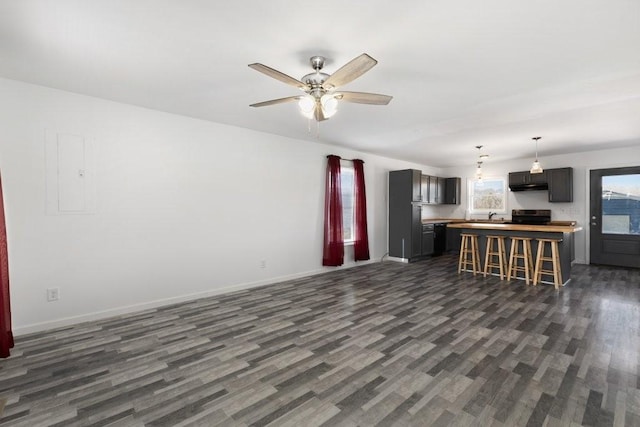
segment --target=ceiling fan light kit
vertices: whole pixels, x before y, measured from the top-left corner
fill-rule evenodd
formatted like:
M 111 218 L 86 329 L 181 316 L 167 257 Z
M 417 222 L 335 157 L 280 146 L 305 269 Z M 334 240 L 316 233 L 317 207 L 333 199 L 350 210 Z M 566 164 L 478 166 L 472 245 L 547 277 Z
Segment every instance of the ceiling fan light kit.
M 333 116 L 337 112 L 339 101 L 375 105 L 387 105 L 391 100 L 393 96 L 361 92 L 348 92 L 336 90 L 338 87 L 348 83 L 359 77 L 376 65 L 377 61 L 364 52 L 330 75 L 321 71 L 324 66 L 325 58 L 321 56 L 314 56 L 309 59 L 314 72 L 307 74 L 299 80 L 259 63 L 249 64 L 249 67 L 278 80 L 302 90 L 306 95 L 282 98 L 251 104 L 250 107 L 261 107 L 294 101 L 298 101 L 300 112 L 306 117 L 320 122 Z
M 302 114 L 309 119 L 313 118 L 315 107 L 315 99 L 310 95 L 301 96 L 298 102 L 298 105 Z

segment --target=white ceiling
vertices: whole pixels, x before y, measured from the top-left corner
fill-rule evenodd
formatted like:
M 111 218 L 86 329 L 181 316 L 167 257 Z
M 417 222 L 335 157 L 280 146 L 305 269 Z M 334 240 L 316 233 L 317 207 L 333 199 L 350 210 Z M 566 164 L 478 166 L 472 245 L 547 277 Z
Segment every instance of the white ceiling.
M 126 103 L 285 136 L 337 145 L 439 167 L 473 164 L 477 157 L 476 145 L 482 145 L 492 161 L 534 156 L 533 136 L 542 136 L 539 146 L 540 156 L 640 144 L 640 0 L 423 0 L 391 1 L 387 0 L 298 2 L 281 0 L 222 1 L 190 0 L 0 0 L 0 76 Z M 324 70 L 329 74 L 364 51 L 380 63 L 360 78 L 344 86 L 345 90 L 381 93 L 395 97 L 387 107 L 342 103 L 336 116 L 320 124 L 319 138 L 293 103 L 250 109 L 250 103 L 299 94 L 296 89 L 248 68 L 248 63 L 259 62 L 298 78 L 311 71 L 308 60 L 313 54 L 328 57 Z

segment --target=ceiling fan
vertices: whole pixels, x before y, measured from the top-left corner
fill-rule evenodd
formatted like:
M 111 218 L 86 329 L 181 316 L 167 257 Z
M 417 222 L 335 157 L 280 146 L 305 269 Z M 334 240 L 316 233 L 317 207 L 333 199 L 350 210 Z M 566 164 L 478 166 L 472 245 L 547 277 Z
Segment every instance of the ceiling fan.
M 315 71 L 304 76 L 299 80 L 274 69 L 259 63 L 249 64 L 249 67 L 287 84 L 302 90 L 305 94 L 282 98 L 251 104 L 250 107 L 260 107 L 295 101 L 298 101 L 301 112 L 308 118 L 314 118 L 318 122 L 329 119 L 337 110 L 338 101 L 376 105 L 386 105 L 391 101 L 392 96 L 371 93 L 343 91 L 336 89 L 358 78 L 377 64 L 376 60 L 367 54 L 363 53 L 346 64 L 331 75 L 321 72 L 325 62 L 325 58 L 321 56 L 314 56 L 310 58 L 311 65 Z

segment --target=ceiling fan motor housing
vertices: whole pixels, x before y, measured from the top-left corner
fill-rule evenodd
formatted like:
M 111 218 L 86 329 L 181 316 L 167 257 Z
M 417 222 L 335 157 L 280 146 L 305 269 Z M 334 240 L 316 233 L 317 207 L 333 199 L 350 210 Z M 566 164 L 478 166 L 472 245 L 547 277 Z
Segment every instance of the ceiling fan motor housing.
M 307 84 L 313 88 L 320 87 L 329 76 L 328 74 L 317 71 L 313 73 L 308 74 L 302 77 L 301 81 Z

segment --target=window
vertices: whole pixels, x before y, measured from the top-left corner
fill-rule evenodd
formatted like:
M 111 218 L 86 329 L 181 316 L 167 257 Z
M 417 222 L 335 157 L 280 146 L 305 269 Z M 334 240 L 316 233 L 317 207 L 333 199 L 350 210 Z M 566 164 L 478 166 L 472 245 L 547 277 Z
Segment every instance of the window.
M 506 202 L 506 182 L 505 178 L 498 177 L 496 178 L 484 178 L 480 180 L 469 180 L 469 199 L 470 213 L 487 213 L 491 212 L 506 213 L 507 209 Z
M 345 245 L 353 243 L 355 238 L 354 229 L 354 169 L 352 163 L 349 161 L 341 160 L 340 173 L 341 171 L 341 191 L 343 215 L 343 236 Z
M 640 174 L 632 174 L 630 175 L 614 175 L 602 177 L 602 233 L 615 234 L 640 235 Z

